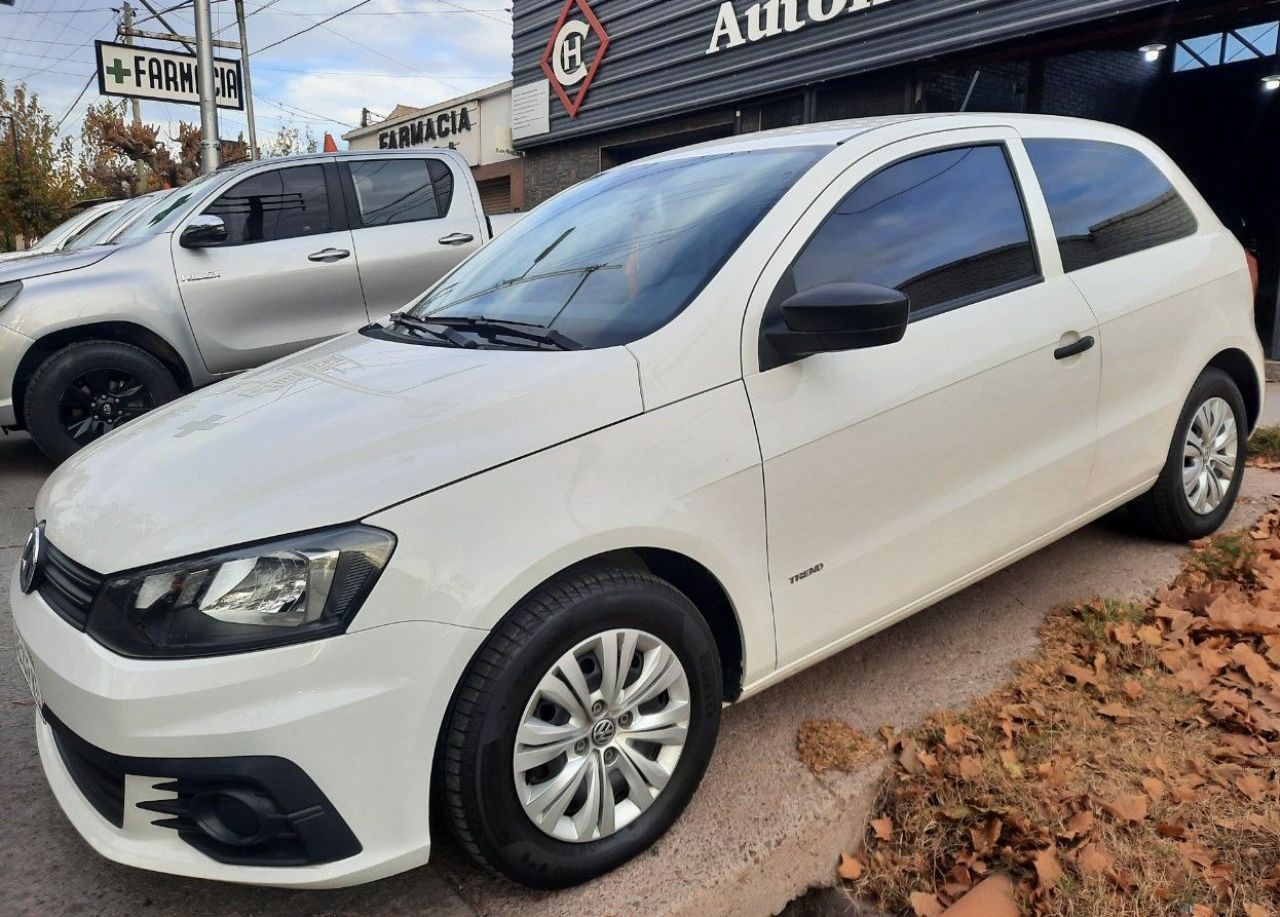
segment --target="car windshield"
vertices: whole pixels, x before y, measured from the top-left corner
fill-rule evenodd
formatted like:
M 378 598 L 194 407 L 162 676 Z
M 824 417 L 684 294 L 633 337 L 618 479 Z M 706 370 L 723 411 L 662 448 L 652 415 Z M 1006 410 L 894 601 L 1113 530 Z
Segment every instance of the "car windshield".
M 34 252 L 54 251 L 63 246 L 68 239 L 82 233 L 100 221 L 109 211 L 110 204 L 98 204 L 85 211 L 80 211 L 47 232 L 30 250 Z M 92 217 L 88 223 L 84 223 L 87 214 L 95 212 L 97 216 Z
M 408 311 L 412 319 L 446 320 L 465 331 L 465 320 L 513 323 L 554 331 L 583 347 L 598 348 L 630 343 L 659 329 L 687 307 L 775 203 L 830 148 L 796 147 L 719 153 L 634 164 L 591 179 L 538 207 L 524 220 L 486 246 Z
M 97 222 L 76 237 L 66 246 L 66 250 L 78 250 L 108 242 L 116 231 L 125 226 L 141 212 L 155 202 L 156 197 L 154 193 L 136 198 L 126 202 L 107 217 Z
M 162 192 L 161 198 L 148 209 L 139 215 L 125 230 L 110 240 L 117 245 L 131 242 L 171 230 L 186 213 L 186 205 L 203 190 L 199 186 L 220 173 L 212 173 L 195 179 L 180 188 Z

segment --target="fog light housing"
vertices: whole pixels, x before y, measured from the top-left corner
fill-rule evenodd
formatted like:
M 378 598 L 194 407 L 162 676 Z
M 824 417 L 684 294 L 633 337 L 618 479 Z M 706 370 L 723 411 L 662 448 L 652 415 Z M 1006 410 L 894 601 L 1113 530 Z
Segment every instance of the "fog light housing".
M 188 806 L 188 813 L 197 828 L 220 843 L 235 847 L 250 847 L 265 843 L 276 838 L 288 824 L 288 819 L 270 798 L 259 792 L 247 789 L 226 789 L 199 793 L 193 796 Z

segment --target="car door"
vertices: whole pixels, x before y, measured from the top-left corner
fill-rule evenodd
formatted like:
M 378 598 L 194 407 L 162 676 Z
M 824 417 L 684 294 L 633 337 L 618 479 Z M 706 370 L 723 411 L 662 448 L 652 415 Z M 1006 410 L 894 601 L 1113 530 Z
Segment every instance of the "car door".
M 382 158 L 355 159 L 341 163 L 361 280 L 370 314 L 376 317 L 395 311 L 419 297 L 424 291 L 481 245 L 485 237 L 478 203 L 468 191 L 473 185 L 459 163 L 437 156 L 399 155 Z
M 1096 411 L 1100 369 L 1094 316 L 1077 290 L 1063 277 L 1055 249 L 1032 243 L 1049 231 L 1047 213 L 1014 133 L 995 128 L 954 132 L 897 143 L 866 156 L 825 192 L 767 267 L 747 317 L 753 338 L 788 296 L 827 282 L 866 282 L 899 289 L 913 301 L 906 338 L 894 345 L 785 362 L 760 337 L 759 370 L 745 378 L 764 459 L 769 553 L 780 667 L 806 660 L 934 599 L 1080 515 L 1096 447 Z
M 173 235 L 172 250 L 179 288 L 201 354 L 210 372 L 225 373 L 251 368 L 315 343 L 358 328 L 368 321 L 334 163 L 313 161 L 305 164 L 268 168 L 254 172 L 223 191 L 201 213 L 220 217 L 227 226 L 227 241 L 211 247 L 185 248 L 180 244 L 181 226 Z

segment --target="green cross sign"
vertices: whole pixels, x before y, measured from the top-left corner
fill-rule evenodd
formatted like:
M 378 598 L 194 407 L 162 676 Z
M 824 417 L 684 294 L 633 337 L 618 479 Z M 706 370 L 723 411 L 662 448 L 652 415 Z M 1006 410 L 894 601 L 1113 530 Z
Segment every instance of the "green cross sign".
M 120 59 L 115 58 L 111 67 L 105 68 L 105 73 L 115 78 L 115 83 L 120 84 L 124 82 L 124 77 L 132 75 L 132 71 L 124 67 Z

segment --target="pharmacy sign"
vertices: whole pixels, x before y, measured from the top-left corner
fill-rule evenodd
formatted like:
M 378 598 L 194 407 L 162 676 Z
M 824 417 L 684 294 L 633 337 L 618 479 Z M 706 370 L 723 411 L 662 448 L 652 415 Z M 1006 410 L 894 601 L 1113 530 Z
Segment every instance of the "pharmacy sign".
M 102 41 L 96 41 L 99 90 L 104 95 L 197 105 L 199 101 L 197 59 L 194 55 Z M 214 86 L 217 106 L 224 109 L 242 110 L 244 106 L 240 62 L 235 60 L 215 58 Z

